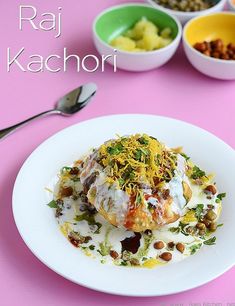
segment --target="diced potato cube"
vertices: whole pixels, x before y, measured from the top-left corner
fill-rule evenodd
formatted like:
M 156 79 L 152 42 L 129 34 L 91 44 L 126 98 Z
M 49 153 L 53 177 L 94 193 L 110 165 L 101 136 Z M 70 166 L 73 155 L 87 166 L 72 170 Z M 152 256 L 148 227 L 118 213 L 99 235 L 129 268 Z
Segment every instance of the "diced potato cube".
M 133 39 L 135 39 L 135 31 L 132 29 L 129 30 L 124 34 L 126 38 L 127 37 Z
M 195 211 L 193 210 L 189 210 L 184 216 L 181 221 L 182 223 L 186 224 L 192 222 L 196 222 L 197 220 L 196 216 L 195 215 Z
M 165 28 L 161 31 L 161 34 L 160 34 L 162 38 L 170 38 L 170 37 L 172 33 L 171 28 L 167 27 Z
M 139 39 L 136 43 L 136 47 L 139 49 L 144 49 L 144 42 L 142 38 L 140 41 Z
M 140 48 L 144 49 L 148 51 L 151 51 L 155 49 L 159 48 L 160 43 L 160 39 L 161 39 L 158 35 L 154 34 L 145 34 L 143 38 L 144 39 L 139 40 L 136 44 L 138 48 Z
M 111 45 L 116 48 L 121 50 L 128 51 L 133 51 L 134 48 L 135 50 L 136 44 L 134 41 L 127 37 L 121 36 L 120 36 L 111 41 Z
M 158 33 L 158 29 L 156 25 L 151 22 L 147 21 L 146 22 L 145 28 L 144 30 L 144 34 L 156 34 Z
M 170 38 L 161 38 L 160 36 L 160 48 L 166 47 L 168 45 L 172 42 L 172 39 Z
M 136 23 L 136 24 L 133 29 L 133 34 L 134 34 L 133 38 L 137 40 L 143 38 L 144 34 L 156 34 L 158 32 L 158 28 L 152 22 L 148 21 L 144 18 L 143 19 Z

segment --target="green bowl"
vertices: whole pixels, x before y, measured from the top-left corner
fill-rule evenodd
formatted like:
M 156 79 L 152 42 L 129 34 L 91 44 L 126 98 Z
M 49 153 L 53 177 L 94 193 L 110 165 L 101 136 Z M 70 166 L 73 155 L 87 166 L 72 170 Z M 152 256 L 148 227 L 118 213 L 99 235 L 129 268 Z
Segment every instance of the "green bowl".
M 150 6 L 146 5 L 131 4 L 129 5 L 113 7 L 100 15 L 96 19 L 94 25 L 94 29 L 99 37 L 105 42 L 108 43 L 116 37 L 122 34 L 135 25 L 142 17 L 146 17 L 150 21 L 154 23 L 160 30 L 166 27 L 170 27 L 172 31 L 172 37 L 175 38 L 178 33 L 178 26 L 175 20 L 171 16 L 166 13 L 159 10 L 155 9 Z
M 117 57 L 117 66 L 118 68 L 130 71 L 144 71 L 160 67 L 168 61 L 174 54 L 178 47 L 182 33 L 182 28 L 180 22 L 175 17 L 170 15 L 147 4 L 134 3 L 130 4 L 124 4 L 112 7 L 100 13 L 95 20 L 93 24 L 93 35 L 94 43 L 100 55 L 108 58 L 106 61 L 115 66 L 114 57 L 110 56 L 115 54 Z M 161 30 L 167 27 L 171 28 L 173 41 L 165 47 L 154 51 L 138 52 L 131 52 L 120 50 L 116 50 L 109 44 L 112 40 L 133 27 L 143 17 L 152 22 Z

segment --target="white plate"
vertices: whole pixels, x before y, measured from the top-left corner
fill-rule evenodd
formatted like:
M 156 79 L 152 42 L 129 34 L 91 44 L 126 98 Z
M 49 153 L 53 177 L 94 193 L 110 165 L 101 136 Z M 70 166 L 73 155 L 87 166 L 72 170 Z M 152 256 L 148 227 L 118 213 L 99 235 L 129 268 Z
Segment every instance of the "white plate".
M 234 186 L 235 178 L 235 153 L 232 148 L 216 137 L 202 129 L 186 123 L 169 118 L 146 115 L 117 115 L 93 119 L 70 127 L 58 133 L 47 140 L 34 151 L 24 164 L 19 173 L 15 185 L 13 195 L 13 211 L 16 224 L 21 235 L 27 245 L 31 250 L 43 263 L 62 276 L 74 282 L 93 289 L 109 293 L 132 296 L 158 296 L 181 292 L 204 284 L 219 276 L 235 264 L 234 238 L 235 226 L 235 190 Z M 151 270 L 103 265 L 95 260 L 88 257 L 68 243 L 59 230 L 52 211 L 46 204 L 48 200 L 44 189 L 62 166 L 69 164 L 76 160 L 90 148 L 99 145 L 116 134 L 125 135 L 139 132 L 151 134 L 172 147 L 183 145 L 186 153 L 205 170 L 217 174 L 216 182 L 221 192 L 227 192 L 227 196 L 224 202 L 224 207 L 220 221 L 225 224 L 217 231 L 217 242 L 215 246 L 205 247 L 196 254 L 178 263 L 156 268 Z

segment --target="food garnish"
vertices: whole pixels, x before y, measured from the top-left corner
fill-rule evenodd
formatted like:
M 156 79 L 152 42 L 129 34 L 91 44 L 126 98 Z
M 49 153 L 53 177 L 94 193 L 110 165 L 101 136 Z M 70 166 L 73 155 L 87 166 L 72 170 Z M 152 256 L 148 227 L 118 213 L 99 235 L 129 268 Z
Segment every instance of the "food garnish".
M 227 194 L 218 192 L 218 188 L 214 181 L 214 176 L 201 169 L 183 152 L 182 148 L 170 149 L 153 137 L 146 134 L 137 134 L 109 140 L 96 149 L 92 149 L 87 155 L 70 166 L 63 167 L 59 174 L 59 180 L 54 190 L 54 197 L 48 204 L 54 211 L 62 233 L 70 242 L 73 246 L 81 250 L 85 255 L 99 259 L 102 264 L 109 263 L 125 267 L 138 267 L 149 268 L 181 260 L 195 253 L 204 246 L 213 246 L 216 242 L 216 237 L 211 235 L 222 225 L 217 223 L 221 210 L 221 202 Z

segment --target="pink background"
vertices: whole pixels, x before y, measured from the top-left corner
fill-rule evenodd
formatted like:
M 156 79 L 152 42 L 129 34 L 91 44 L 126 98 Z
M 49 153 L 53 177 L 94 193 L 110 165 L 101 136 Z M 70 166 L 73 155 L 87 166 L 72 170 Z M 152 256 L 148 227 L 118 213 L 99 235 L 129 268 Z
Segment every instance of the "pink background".
M 81 56 L 90 53 L 96 54 L 92 41 L 91 30 L 92 20 L 103 8 L 126 1 L 114 0 L 96 0 L 90 1 L 80 0 L 28 1 L 27 4 L 35 5 L 38 9 L 38 14 L 48 11 L 57 12 L 58 6 L 62 6 L 62 37 L 55 39 L 54 33 L 37 31 L 28 26 L 21 32 L 18 28 L 18 17 L 20 1 L 13 0 L 0 3 L 0 31 L 1 35 L 0 50 L 0 79 L 1 89 L 0 110 L 0 128 L 6 127 L 32 115 L 51 108 L 57 99 L 65 93 L 82 83 L 93 81 L 99 85 L 98 94 L 91 104 L 80 113 L 71 118 L 52 117 L 38 121 L 24 128 L 0 143 L 1 174 L 0 181 L 0 306 L 73 305 L 163 305 L 202 303 L 235 303 L 235 267 L 209 284 L 185 293 L 165 297 L 147 298 L 133 298 L 112 296 L 87 289 L 67 281 L 50 270 L 31 254 L 22 240 L 15 226 L 12 214 L 11 199 L 13 185 L 18 171 L 29 154 L 43 141 L 56 132 L 72 124 L 94 117 L 117 113 L 149 113 L 173 117 L 190 122 L 212 132 L 235 148 L 234 129 L 235 101 L 235 82 L 227 82 L 210 79 L 202 75 L 190 66 L 181 47 L 169 63 L 160 69 L 144 73 L 131 73 L 120 71 L 114 74 L 108 65 L 105 73 L 88 74 L 83 72 L 77 73 L 72 64 L 66 73 L 23 73 L 16 68 L 10 73 L 6 73 L 6 48 L 11 46 L 12 52 L 17 52 L 21 47 L 25 47 L 25 64 L 29 55 L 36 53 L 46 55 L 54 53 L 61 54 L 62 47 L 67 47 L 69 52 L 77 53 Z

